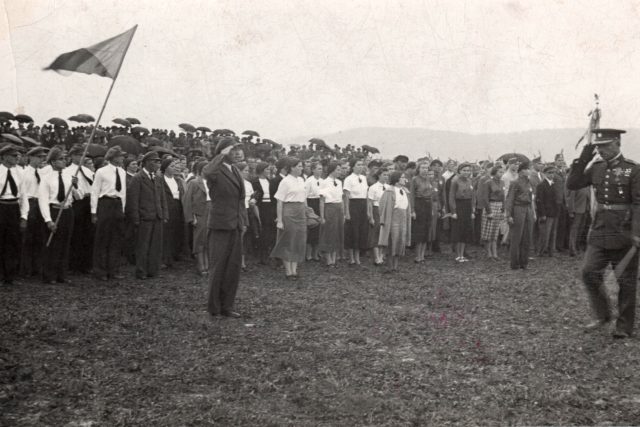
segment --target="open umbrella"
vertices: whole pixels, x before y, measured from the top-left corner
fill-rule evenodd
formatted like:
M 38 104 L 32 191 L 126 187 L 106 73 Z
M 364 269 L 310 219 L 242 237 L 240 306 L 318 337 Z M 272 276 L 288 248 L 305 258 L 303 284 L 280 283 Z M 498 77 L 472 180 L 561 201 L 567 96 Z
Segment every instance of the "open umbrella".
M 76 116 L 81 118 L 86 121 L 84 122 L 86 123 L 95 122 L 95 118 L 92 116 L 88 114 L 77 114 Z
M 276 143 L 276 142 L 270 139 L 267 139 L 263 138 L 262 141 L 265 144 L 269 144 L 273 146 L 278 145 L 280 145 Z
M 501 156 L 496 160 L 506 162 L 512 158 L 516 158 L 519 163 L 529 163 L 530 161 L 528 157 L 522 154 L 518 153 L 506 153 Z
M 57 127 L 68 128 L 68 125 L 65 120 L 62 119 L 57 117 L 52 117 L 54 118 L 50 118 L 47 122 L 52 124 Z
M 163 141 L 155 137 L 149 136 L 148 136 L 144 138 L 144 142 L 150 147 L 150 146 L 159 145 L 161 146 L 163 143 Z
M 68 117 L 68 120 L 80 123 L 87 123 L 86 118 L 82 117 L 78 115 L 75 115 Z
M 154 151 L 159 153 L 160 154 L 167 154 L 175 157 L 179 157 L 180 155 L 173 151 L 169 149 L 162 146 L 156 145 L 149 147 L 149 151 Z
M 21 123 L 31 123 L 35 121 L 29 116 L 25 114 L 17 114 L 19 115 L 15 115 L 15 120 Z
M 6 140 L 19 145 L 23 145 L 23 141 L 18 137 L 15 135 L 8 133 L 2 133 L 0 136 Z
M 376 148 L 372 146 L 368 145 L 363 145 L 362 148 L 363 151 L 367 151 L 374 154 L 379 153 L 381 152 Z
M 187 132 L 194 133 L 196 132 L 196 128 L 192 125 L 188 123 L 182 123 L 178 125 L 180 126 L 179 127 Z
M 107 145 L 108 147 L 112 147 L 118 145 L 124 151 L 130 154 L 138 155 L 142 153 L 143 149 L 139 141 L 131 136 L 127 135 L 122 135 L 111 138 Z
M 87 156 L 92 158 L 99 157 L 104 157 L 107 151 L 107 147 L 103 145 L 100 144 L 90 143 L 87 149 Z
M 140 126 L 136 126 L 131 129 L 131 133 L 140 133 L 140 134 L 144 133 L 148 134 L 150 133 L 148 129 L 144 127 Z
M 118 118 L 111 120 L 115 123 L 125 127 L 131 127 L 131 123 L 128 121 L 124 119 Z
M 15 120 L 15 116 L 12 113 L 4 111 L 5 112 L 0 112 L 0 121 L 2 121 Z
M 30 137 L 26 136 L 21 136 L 20 138 L 24 143 L 25 146 L 32 147 L 39 146 L 42 144 L 36 140 Z
M 139 120 L 136 118 L 130 117 L 132 118 L 126 118 L 127 121 L 132 124 L 139 125 L 141 124 L 140 120 Z
M 244 130 L 246 131 L 242 132 L 242 135 L 248 135 L 254 137 L 258 137 L 260 136 L 258 132 L 251 130 Z
M 203 132 L 212 132 L 210 128 L 205 126 L 201 126 L 196 128 L 198 129 L 196 130 Z

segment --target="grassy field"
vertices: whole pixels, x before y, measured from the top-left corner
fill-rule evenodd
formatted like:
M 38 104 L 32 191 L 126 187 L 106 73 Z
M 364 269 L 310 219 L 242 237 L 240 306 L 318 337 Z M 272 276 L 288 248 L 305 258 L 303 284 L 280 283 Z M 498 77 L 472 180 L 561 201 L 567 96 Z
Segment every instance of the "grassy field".
M 379 266 L 344 266 L 329 270 L 319 263 L 308 263 L 299 268 L 303 278 L 297 282 L 283 281 L 283 274 L 271 268 L 254 266 L 242 278 L 236 307 L 244 318 L 210 320 L 205 310 L 207 284 L 184 262 L 154 281 L 125 280 L 120 283 L 97 283 L 85 277 L 71 276 L 73 284 L 45 285 L 31 281 L 0 290 L 0 401 L 2 425 L 83 426 L 166 425 L 508 425 L 640 425 L 640 346 L 637 338 L 615 341 L 608 333 L 585 334 L 581 327 L 591 319 L 579 275 L 580 260 L 563 256 L 533 260 L 528 271 L 510 271 L 506 261 L 491 262 L 476 250 L 472 262 L 456 265 L 450 255 L 440 255 L 418 266 L 407 256 L 398 274 L 383 274 Z M 615 285 L 609 276 L 607 281 L 613 293 Z

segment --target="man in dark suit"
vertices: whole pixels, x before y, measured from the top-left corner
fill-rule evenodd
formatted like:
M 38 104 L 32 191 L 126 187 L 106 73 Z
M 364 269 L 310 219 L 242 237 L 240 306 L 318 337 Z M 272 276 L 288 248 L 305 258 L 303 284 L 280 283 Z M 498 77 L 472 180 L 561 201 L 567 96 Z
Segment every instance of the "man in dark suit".
M 235 139 L 228 137 L 220 140 L 216 147 L 216 157 L 203 168 L 203 175 L 206 180 L 212 202 L 209 217 L 209 284 L 208 311 L 211 316 L 216 316 L 220 315 L 237 318 L 241 315 L 233 310 L 241 269 L 241 234 L 248 226 L 247 211 L 245 207 L 245 193 L 243 179 L 233 162 L 243 157 L 240 145 Z
M 535 193 L 535 205 L 538 221 L 539 231 L 538 256 L 548 255 L 550 257 L 554 255 L 556 238 L 555 234 L 558 211 L 558 205 L 556 201 L 556 194 L 554 188 L 554 180 L 556 177 L 556 170 L 554 166 L 548 166 L 543 169 L 542 175 L 543 179 L 537 186 Z
M 135 250 L 136 278 L 141 280 L 157 276 L 160 266 L 162 255 L 162 225 L 169 219 L 169 214 L 162 181 L 156 175 L 160 162 L 160 158 L 157 152 L 152 151 L 145 154 L 142 160 L 142 169 L 131 178 L 127 191 L 127 201 L 126 210 L 127 218 L 136 231 L 135 236 Z

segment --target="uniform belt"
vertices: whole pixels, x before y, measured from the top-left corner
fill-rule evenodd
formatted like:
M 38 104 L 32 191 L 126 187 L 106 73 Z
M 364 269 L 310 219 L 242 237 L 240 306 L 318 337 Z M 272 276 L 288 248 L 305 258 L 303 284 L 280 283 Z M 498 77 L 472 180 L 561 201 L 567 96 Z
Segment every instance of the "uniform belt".
M 70 205 L 65 206 L 58 204 L 50 203 L 50 207 L 53 208 L 60 210 L 64 210 L 69 208 L 72 206 Z
M 616 211 L 623 211 L 632 209 L 630 204 L 607 204 L 597 203 L 597 211 L 611 210 Z
M 18 203 L 18 199 L 17 198 L 15 199 L 0 199 L 0 204 L 14 204 Z
M 105 196 L 107 195 L 100 197 L 100 199 L 104 199 L 117 200 L 121 200 L 121 198 L 117 196 Z

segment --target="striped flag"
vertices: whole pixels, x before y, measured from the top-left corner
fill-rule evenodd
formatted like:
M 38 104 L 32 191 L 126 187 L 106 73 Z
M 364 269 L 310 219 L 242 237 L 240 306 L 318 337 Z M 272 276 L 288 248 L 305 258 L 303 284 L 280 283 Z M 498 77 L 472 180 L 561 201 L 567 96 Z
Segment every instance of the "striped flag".
M 137 25 L 123 33 L 103 41 L 87 48 L 83 48 L 62 54 L 55 59 L 45 70 L 53 70 L 59 72 L 65 71 L 78 72 L 88 74 L 94 74 L 115 79 L 119 72 L 126 53 L 137 28 Z

